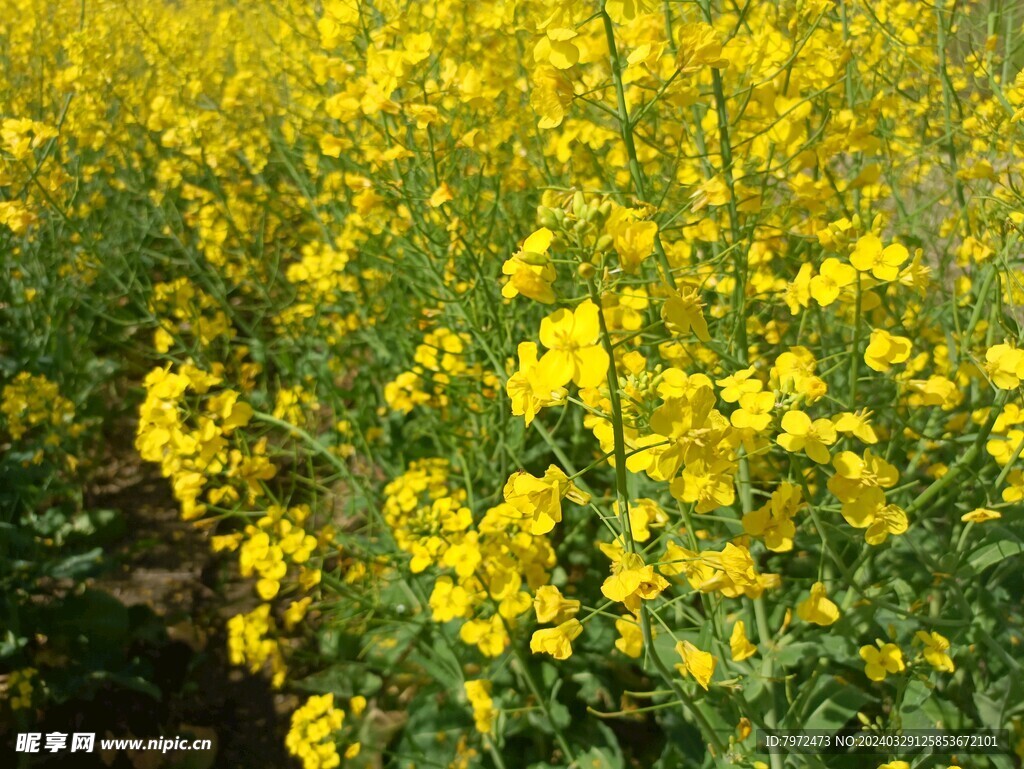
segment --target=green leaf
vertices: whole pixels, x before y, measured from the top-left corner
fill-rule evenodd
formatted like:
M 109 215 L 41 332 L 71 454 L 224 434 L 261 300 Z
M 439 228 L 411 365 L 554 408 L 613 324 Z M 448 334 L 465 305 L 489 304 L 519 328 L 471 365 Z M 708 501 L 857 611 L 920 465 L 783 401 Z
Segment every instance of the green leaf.
M 812 660 L 816 658 L 819 644 L 815 642 L 797 642 L 783 646 L 774 651 L 774 656 L 780 665 L 786 668 L 791 668 L 797 666 L 803 661 L 808 659 Z
M 594 747 L 577 757 L 577 765 L 581 767 L 586 767 L 589 769 L 623 769 L 623 760 L 621 756 L 613 754 L 612 752 L 604 748 Z
M 651 769 L 675 769 L 686 765 L 684 754 L 672 742 L 668 742 L 665 746 L 662 754 Z
M 933 699 L 934 691 L 927 682 L 918 678 L 910 681 L 905 690 L 899 711 L 902 727 L 906 729 L 928 728 L 934 725 L 931 717 L 924 708 L 925 704 Z
M 88 516 L 91 525 L 92 535 L 90 540 L 94 543 L 111 543 L 124 536 L 127 527 L 124 515 L 116 510 L 103 508 L 89 511 Z
M 975 692 L 973 699 L 983 724 L 995 727 L 1006 725 L 1011 717 L 1024 712 L 1024 696 L 1022 696 L 1022 684 L 1020 680 L 1012 676 L 1005 676 L 990 686 L 983 692 Z
M 974 572 L 978 573 L 1004 560 L 1024 553 L 1024 542 L 1007 538 L 981 546 L 970 554 L 967 562 Z
M 108 651 L 115 646 L 121 646 L 127 639 L 130 627 L 129 614 L 127 607 L 113 596 L 103 591 L 90 589 L 77 596 L 71 596 L 60 605 L 54 605 L 54 626 L 55 630 L 70 638 L 85 636 L 98 647 Z
M 13 655 L 26 645 L 28 641 L 27 637 L 21 636 L 16 636 L 12 631 L 8 630 L 0 638 L 0 660 L 4 659 Z
M 102 569 L 104 552 L 102 547 L 96 547 L 87 552 L 71 556 L 52 564 L 48 570 L 49 576 L 55 579 L 81 579 Z
M 549 710 L 552 723 L 558 730 L 565 730 L 570 726 L 572 719 L 568 707 L 556 701 L 552 701 L 549 706 Z
M 602 680 L 591 672 L 585 671 L 573 675 L 572 679 L 579 687 L 577 694 L 578 698 L 584 702 L 591 705 L 596 705 L 604 699 L 610 697 L 609 691 Z
M 904 692 L 901 709 L 904 712 L 906 712 L 919 709 L 923 704 L 927 700 L 932 696 L 933 690 L 927 683 L 919 679 L 914 679 L 909 682 Z
M 382 681 L 381 677 L 370 671 L 365 664 L 354 662 L 342 662 L 331 666 L 324 670 L 293 683 L 298 689 L 321 694 L 332 693 L 342 698 L 349 698 L 357 694 L 371 696 L 381 689 Z
M 891 580 L 889 584 L 891 589 L 896 593 L 898 606 L 909 606 L 913 604 L 918 597 L 918 593 L 906 580 L 897 577 Z
M 95 681 L 108 681 L 126 689 L 146 694 L 156 700 L 161 700 L 163 696 L 161 691 L 157 686 L 140 676 L 123 674 L 101 670 L 92 672 L 91 679 Z
M 806 717 L 799 719 L 800 728 L 817 729 L 838 729 L 847 723 L 870 698 L 862 691 L 831 676 L 820 679 L 805 708 Z
M 827 656 L 833 659 L 843 659 L 855 655 L 854 644 L 847 636 L 838 634 L 826 634 L 821 640 L 821 647 Z

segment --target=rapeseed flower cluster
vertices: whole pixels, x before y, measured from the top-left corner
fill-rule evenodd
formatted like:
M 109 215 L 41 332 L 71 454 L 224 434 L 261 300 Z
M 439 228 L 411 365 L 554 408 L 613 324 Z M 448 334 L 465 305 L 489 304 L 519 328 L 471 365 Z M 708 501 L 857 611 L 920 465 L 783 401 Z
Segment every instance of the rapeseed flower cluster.
M 87 427 L 75 421 L 75 407 L 71 400 L 61 395 L 59 386 L 43 375 L 33 375 L 23 370 L 0 390 L 0 411 L 6 432 L 15 443 L 31 441 L 39 447 L 32 453 L 30 462 L 35 465 L 41 463 L 47 451 L 51 452 L 81 435 Z M 70 469 L 75 469 L 78 460 L 73 453 L 64 452 L 64 464 Z
M 464 643 L 477 647 L 485 657 L 500 657 L 509 643 L 508 628 L 533 607 L 530 592 L 547 583 L 550 569 L 555 563 L 554 553 L 546 536 L 510 501 L 488 509 L 478 522 L 465 504 L 467 491 L 449 486 L 451 470 L 448 460 L 436 459 L 417 462 L 385 488 L 384 519 L 395 534 L 398 547 L 411 555 L 409 569 L 414 575 L 432 567 L 437 573 L 428 601 L 434 622 L 459 621 L 459 637 Z
M 332 694 L 311 697 L 291 715 L 291 726 L 285 741 L 289 753 L 299 758 L 304 769 L 331 769 L 341 765 L 341 759 L 333 739 L 333 734 L 341 729 L 344 722 L 345 715 L 344 711 L 334 707 Z
M 6 682 L 5 697 L 12 711 L 27 710 L 33 707 L 33 696 L 36 690 L 33 680 L 37 678 L 39 670 L 32 668 L 25 668 L 12 671 Z

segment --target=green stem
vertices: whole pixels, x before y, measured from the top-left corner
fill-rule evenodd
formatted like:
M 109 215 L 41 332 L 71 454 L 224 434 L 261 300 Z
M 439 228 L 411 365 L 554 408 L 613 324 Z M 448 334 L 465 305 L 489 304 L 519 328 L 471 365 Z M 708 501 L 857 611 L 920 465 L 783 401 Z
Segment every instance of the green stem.
M 954 94 L 951 80 L 948 69 L 946 51 L 947 28 L 942 17 L 943 9 L 937 5 L 936 9 L 937 37 L 937 49 L 943 96 L 943 108 L 945 127 L 945 135 L 955 193 L 962 213 L 966 207 L 966 202 L 963 184 L 958 175 L 958 162 L 953 133 L 952 100 Z M 950 18 L 949 30 L 953 28 L 955 18 Z
M 602 4 L 602 15 L 617 101 L 618 120 L 623 141 L 627 152 L 628 164 L 635 194 L 640 201 L 647 202 L 646 185 L 636 150 L 632 128 L 633 124 L 626 104 L 621 65 L 619 59 L 612 20 Z M 671 275 L 671 267 L 659 235 L 656 233 L 654 241 L 655 252 L 663 278 L 668 285 L 674 288 L 674 282 Z
M 560 748 L 569 760 L 570 764 L 574 764 L 576 760 L 575 755 L 561 731 L 556 725 L 551 713 L 548 701 L 541 693 L 537 684 L 530 672 L 525 660 L 519 648 L 513 643 L 511 648 L 517 662 L 517 666 L 531 693 L 544 713 L 553 731 Z
M 682 704 L 684 712 L 691 714 L 701 730 L 714 749 L 716 758 L 721 758 L 726 750 L 726 746 L 712 725 L 693 701 L 682 689 L 676 681 L 674 675 L 667 667 L 655 650 L 648 607 L 641 603 L 641 624 L 644 640 L 644 644 L 656 669 Z
M 616 491 L 619 508 L 620 527 L 628 552 L 635 553 L 635 547 L 628 510 L 628 496 L 625 440 L 620 396 L 618 388 L 618 378 L 613 347 L 601 303 L 601 298 L 594 283 L 591 280 L 588 284 L 592 300 L 598 308 L 598 313 L 602 344 L 609 359 L 608 363 L 607 380 L 612 416 L 616 478 Z
M 849 407 L 856 410 L 860 355 L 859 349 L 862 314 L 862 283 L 859 271 L 856 277 L 856 298 L 853 334 L 851 345 L 851 355 L 849 373 L 849 388 L 850 392 Z
M 1001 391 L 992 406 L 988 419 L 979 432 L 973 444 L 954 464 L 944 475 L 932 484 L 910 503 L 906 510 L 908 514 L 918 511 L 959 478 L 962 473 L 973 463 L 992 430 L 997 419 L 1009 395 L 1009 391 Z
M 599 318 L 602 344 L 609 357 L 607 377 L 611 405 L 614 442 L 614 454 L 616 461 L 616 493 L 619 504 L 619 515 L 621 530 L 628 552 L 634 553 L 636 548 L 628 513 L 628 496 L 625 443 L 620 396 L 618 390 L 618 379 L 613 347 L 595 284 L 591 280 L 589 287 L 592 299 L 599 309 Z M 655 649 L 650 619 L 650 608 L 641 600 L 640 617 L 645 649 L 655 668 L 678 699 L 684 711 L 692 716 L 718 756 L 724 755 L 725 745 L 713 727 L 691 698 L 687 696 Z
M 498 750 L 490 736 L 484 736 L 484 743 L 497 769 L 506 769 L 506 766 L 499 750 Z

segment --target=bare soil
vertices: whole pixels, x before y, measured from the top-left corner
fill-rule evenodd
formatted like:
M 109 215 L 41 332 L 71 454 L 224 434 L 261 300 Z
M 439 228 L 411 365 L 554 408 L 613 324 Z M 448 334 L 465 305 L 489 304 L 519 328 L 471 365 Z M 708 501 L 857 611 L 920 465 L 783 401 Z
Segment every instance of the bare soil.
M 158 691 L 136 691 L 119 684 L 104 685 L 90 701 L 71 701 L 48 709 L 37 731 L 94 732 L 98 739 L 181 737 L 212 740 L 210 751 L 160 753 L 155 751 L 40 754 L 29 765 L 33 767 L 102 767 L 118 769 L 206 769 L 213 766 L 246 769 L 287 769 L 298 766 L 283 748 L 294 699 L 273 690 L 265 678 L 229 664 L 226 651 L 225 622 L 234 614 L 253 608 L 252 586 L 232 577 L 231 563 L 210 551 L 205 532 L 180 518 L 167 483 L 152 466 L 140 461 L 130 447 L 114 456 L 102 475 L 106 476 L 86 496 L 87 506 L 121 511 L 126 525 L 123 538 L 112 546 L 107 557 L 113 568 L 87 586 L 110 594 L 135 612 L 153 612 L 166 632 L 130 651 L 151 664 L 153 684 Z

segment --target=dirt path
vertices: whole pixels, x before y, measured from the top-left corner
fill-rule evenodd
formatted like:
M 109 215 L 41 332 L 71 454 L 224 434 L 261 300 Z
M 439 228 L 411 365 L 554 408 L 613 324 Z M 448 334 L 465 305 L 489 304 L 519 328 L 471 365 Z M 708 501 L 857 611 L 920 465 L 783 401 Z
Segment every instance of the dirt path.
M 293 701 L 271 689 L 267 681 L 228 664 L 224 631 L 228 616 L 252 608 L 251 586 L 231 579 L 228 564 L 210 552 L 204 533 L 180 519 L 166 481 L 151 466 L 140 462 L 131 448 L 119 451 L 104 472 L 104 479 L 87 493 L 86 503 L 90 508 L 120 510 L 125 523 L 124 536 L 108 550 L 109 571 L 88 586 L 116 597 L 137 618 L 147 618 L 156 630 L 148 641 L 130 649 L 152 672 L 148 686 L 135 691 L 120 681 L 102 687 L 92 701 L 71 701 L 48 710 L 41 731 L 95 732 L 98 738 L 149 738 L 185 736 L 212 740 L 214 749 L 200 754 L 143 752 L 84 756 L 65 753 L 57 760 L 41 758 L 31 766 L 204 769 L 208 767 L 238 767 L 242 769 L 287 769 L 294 765 L 282 746 Z

